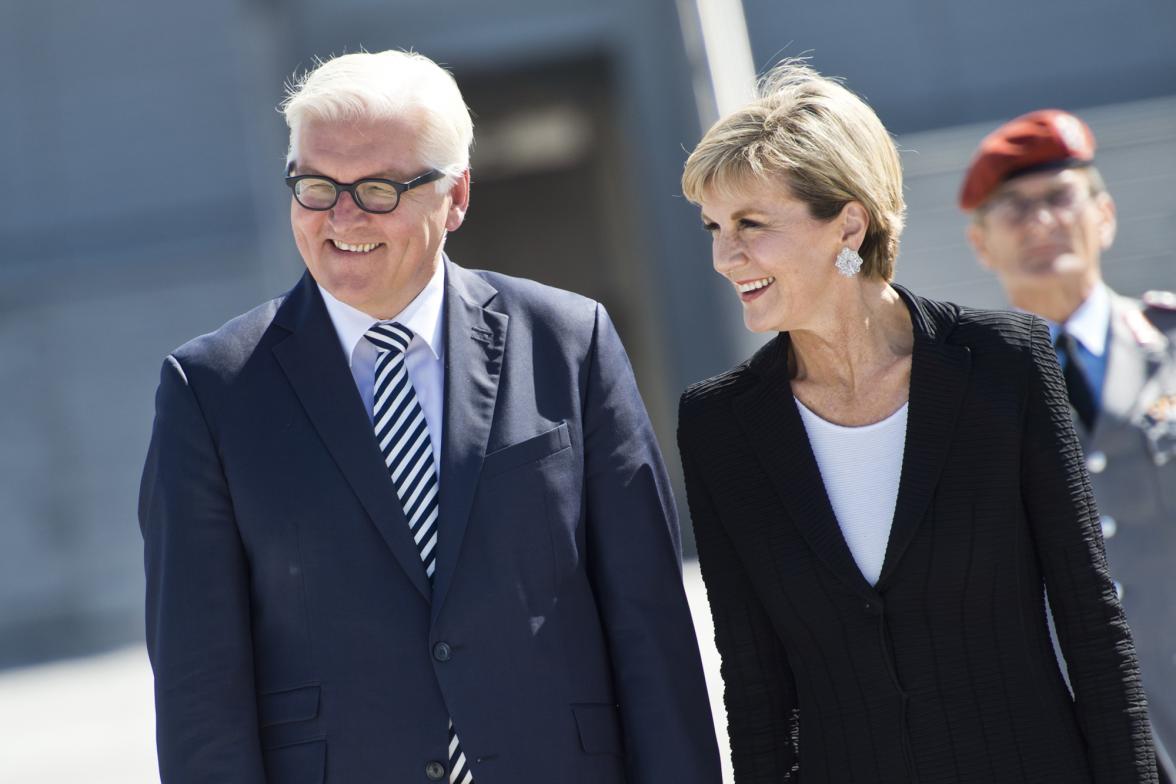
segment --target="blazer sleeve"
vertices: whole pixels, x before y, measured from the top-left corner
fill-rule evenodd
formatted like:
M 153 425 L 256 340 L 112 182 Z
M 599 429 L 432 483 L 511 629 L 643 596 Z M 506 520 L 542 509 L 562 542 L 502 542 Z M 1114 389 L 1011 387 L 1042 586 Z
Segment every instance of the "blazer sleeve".
M 1034 318 L 1032 328 L 1022 461 L 1022 494 L 1073 690 L 1079 724 L 1086 740 L 1089 763 L 1096 783 L 1157 781 L 1146 704 L 1131 636 L 1109 573 L 1098 516 L 1080 445 L 1074 430 L 1064 383 L 1045 323 Z
M 741 784 L 774 784 L 799 781 L 800 770 L 798 752 L 799 712 L 792 673 L 782 645 L 732 543 L 724 529 L 689 446 L 686 431 L 690 427 L 680 409 L 679 441 L 689 509 L 714 626 L 716 646 L 720 654 L 731 756 L 735 778 Z
M 628 780 L 645 784 L 719 784 L 721 777 L 717 744 L 695 632 L 682 581 L 680 561 L 680 537 L 673 497 L 655 437 L 618 335 L 602 306 L 598 306 L 584 394 L 583 417 L 587 568 L 609 644 L 623 730 Z
M 145 546 L 147 648 L 154 669 L 158 757 L 163 784 L 226 782 L 234 784 L 263 784 L 265 780 L 257 723 L 250 627 L 248 568 L 229 493 L 213 438 L 179 361 L 170 355 L 164 364 L 156 397 L 156 416 L 140 489 L 139 518 Z

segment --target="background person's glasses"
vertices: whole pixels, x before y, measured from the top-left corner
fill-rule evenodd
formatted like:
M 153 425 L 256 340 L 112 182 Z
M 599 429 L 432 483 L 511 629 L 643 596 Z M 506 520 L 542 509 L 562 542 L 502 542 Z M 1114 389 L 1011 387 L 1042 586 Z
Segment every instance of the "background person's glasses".
M 995 221 L 1011 226 L 1020 225 L 1044 207 L 1056 216 L 1071 218 L 1085 205 L 1092 195 L 1086 187 L 1074 184 L 1055 189 L 1035 198 L 1028 198 L 1015 193 L 1011 193 L 995 197 L 983 211 Z
M 440 179 L 445 175 L 440 171 L 432 169 L 406 183 L 377 178 L 368 178 L 349 183 L 340 183 L 328 177 L 317 175 L 287 176 L 285 181 L 299 204 L 304 208 L 315 211 L 327 211 L 335 206 L 342 192 L 350 193 L 356 205 L 362 210 L 370 213 L 385 214 L 395 210 L 403 193 L 417 187 Z

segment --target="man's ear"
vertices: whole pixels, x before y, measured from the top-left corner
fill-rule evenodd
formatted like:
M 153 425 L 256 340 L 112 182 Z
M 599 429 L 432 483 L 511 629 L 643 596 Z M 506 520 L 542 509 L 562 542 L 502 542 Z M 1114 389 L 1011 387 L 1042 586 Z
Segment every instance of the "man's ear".
M 988 257 L 987 248 L 987 234 L 985 229 L 976 220 L 972 220 L 968 224 L 965 231 L 966 237 L 973 249 L 979 264 L 986 269 L 991 270 L 992 265 Z
M 452 186 L 448 194 L 451 200 L 446 220 L 445 227 L 447 231 L 454 231 L 462 225 L 465 215 L 468 210 L 470 198 L 470 172 L 467 167 Z
M 1117 211 L 1113 200 L 1109 193 L 1104 191 L 1095 196 L 1095 207 L 1099 212 L 1099 223 L 1098 227 L 1101 251 L 1106 251 L 1112 246 L 1117 230 Z

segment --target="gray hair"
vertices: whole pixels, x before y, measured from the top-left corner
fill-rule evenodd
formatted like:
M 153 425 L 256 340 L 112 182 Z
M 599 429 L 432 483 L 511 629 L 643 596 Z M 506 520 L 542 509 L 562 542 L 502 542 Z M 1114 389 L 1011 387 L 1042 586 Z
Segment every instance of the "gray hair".
M 315 67 L 296 77 L 287 87 L 287 95 L 280 108 L 289 128 L 288 166 L 296 161 L 299 129 L 307 118 L 328 121 L 401 119 L 411 115 L 419 128 L 419 138 L 426 165 L 447 175 L 436 183 L 438 192 L 446 192 L 469 166 L 470 149 L 473 141 L 472 120 L 453 76 L 430 59 L 418 53 L 388 50 L 376 53 L 360 52 L 316 61 Z

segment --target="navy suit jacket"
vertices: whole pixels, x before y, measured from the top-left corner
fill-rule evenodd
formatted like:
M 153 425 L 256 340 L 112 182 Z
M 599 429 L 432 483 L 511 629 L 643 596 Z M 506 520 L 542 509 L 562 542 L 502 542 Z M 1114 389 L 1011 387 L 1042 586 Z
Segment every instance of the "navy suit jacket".
M 290 292 L 175 350 L 164 363 L 139 503 L 147 582 L 147 641 L 155 676 L 158 754 L 163 782 L 274 784 L 425 782 L 428 763 L 447 760 L 447 725 L 452 716 L 478 784 L 534 782 L 719 782 L 718 754 L 696 641 L 681 581 L 679 527 L 663 464 L 624 350 L 604 308 L 588 299 L 526 281 L 446 263 L 444 435 L 440 474 L 439 550 L 434 584 L 428 582 L 322 297 L 309 274 Z

